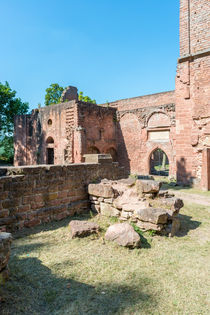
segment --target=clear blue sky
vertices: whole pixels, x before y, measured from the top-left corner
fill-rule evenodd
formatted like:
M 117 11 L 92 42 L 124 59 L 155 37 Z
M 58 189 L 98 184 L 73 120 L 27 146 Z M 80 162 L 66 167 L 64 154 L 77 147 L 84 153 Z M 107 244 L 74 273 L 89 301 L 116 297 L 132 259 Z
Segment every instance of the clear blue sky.
M 87 95 L 95 99 L 98 103 L 175 89 L 176 64 L 179 53 L 179 0 L 51 0 L 0 0 L 0 82 L 8 81 L 12 88 L 16 90 L 19 97 L 24 101 L 28 101 L 31 108 L 35 108 L 39 102 L 44 105 L 45 89 L 52 83 L 58 83 L 63 86 L 71 85 L 76 86 Z

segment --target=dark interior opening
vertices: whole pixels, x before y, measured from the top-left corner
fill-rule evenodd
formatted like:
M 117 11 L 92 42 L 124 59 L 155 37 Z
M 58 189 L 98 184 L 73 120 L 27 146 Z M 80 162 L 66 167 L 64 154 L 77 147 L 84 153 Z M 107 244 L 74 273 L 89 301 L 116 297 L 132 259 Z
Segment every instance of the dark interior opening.
M 54 164 L 54 149 L 52 148 L 47 148 L 47 164 Z
M 100 154 L 100 152 L 98 148 L 94 146 L 88 148 L 88 152 L 86 153 L 91 154 Z
M 151 175 L 168 176 L 169 174 L 169 160 L 166 154 L 163 150 L 159 149 L 155 149 L 157 150 L 153 151 L 150 157 L 150 173 Z

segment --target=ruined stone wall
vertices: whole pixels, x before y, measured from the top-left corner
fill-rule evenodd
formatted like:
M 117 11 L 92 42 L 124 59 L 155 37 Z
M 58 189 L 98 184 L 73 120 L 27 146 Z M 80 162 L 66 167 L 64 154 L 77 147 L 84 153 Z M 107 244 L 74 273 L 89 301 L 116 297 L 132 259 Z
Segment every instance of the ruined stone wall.
M 27 165 L 48 164 L 48 149 L 54 150 L 54 164 L 61 164 L 78 163 L 83 162 L 83 155 L 87 153 L 109 153 L 111 148 L 116 153 L 116 109 L 103 107 L 92 104 L 76 101 L 68 102 L 52 105 L 39 109 L 33 110 L 31 115 L 17 116 L 15 120 L 15 166 L 22 165 Z
M 112 102 L 104 104 L 101 104 L 101 106 L 107 106 L 113 107 L 118 109 L 118 111 L 130 110 L 140 108 L 144 108 L 154 106 L 159 106 L 164 104 L 168 104 L 175 103 L 175 91 L 167 91 L 169 92 L 165 92 L 148 95 L 130 98 L 119 100 Z
M 79 102 L 78 105 L 78 126 L 80 126 L 81 139 L 82 143 L 82 154 L 93 153 L 110 153 L 110 149 L 116 150 L 117 145 L 116 142 L 116 110 L 111 108 L 104 107 L 95 105 L 96 104 L 90 104 Z
M 178 181 L 183 183 L 193 183 L 199 185 L 205 189 L 210 189 L 210 184 L 207 180 L 210 170 L 206 167 L 207 163 L 206 159 L 208 155 L 204 153 L 210 146 L 210 53 L 210 3 L 208 0 L 196 1 L 181 0 L 180 5 L 180 57 L 178 61 L 176 81 L 176 142 L 177 176 Z
M 75 101 L 71 101 L 65 103 L 47 106 L 43 108 L 33 110 L 31 115 L 17 116 L 15 120 L 15 155 L 14 164 L 15 166 L 22 165 L 31 165 L 44 164 L 48 163 L 47 152 L 48 147 L 54 149 L 54 164 L 61 164 L 74 161 L 72 155 L 73 134 L 71 130 L 74 128 L 75 112 Z
M 175 139 L 175 104 L 167 104 L 160 106 L 151 106 L 149 107 L 126 110 L 117 112 L 118 122 L 118 132 L 117 136 L 118 150 L 118 162 L 125 167 L 128 173 L 133 173 L 145 175 L 150 174 L 150 159 L 152 152 L 159 148 L 167 154 L 169 161 L 169 175 L 176 177 Z
M 204 50 L 209 49 L 210 37 L 209 29 L 210 27 L 210 4 L 209 0 L 180 0 L 180 56 L 188 55 L 197 53 Z
M 87 184 L 100 178 L 116 179 L 123 177 L 123 170 L 119 168 L 117 163 L 113 163 L 105 160 L 105 163 L 85 164 L 73 164 L 64 166 L 36 166 L 32 167 L 28 166 L 22 167 L 18 167 L 2 168 L 0 173 L 5 176 L 0 176 L 0 231 L 11 231 L 25 227 L 29 227 L 54 220 L 59 220 L 87 210 L 89 205 L 87 191 Z

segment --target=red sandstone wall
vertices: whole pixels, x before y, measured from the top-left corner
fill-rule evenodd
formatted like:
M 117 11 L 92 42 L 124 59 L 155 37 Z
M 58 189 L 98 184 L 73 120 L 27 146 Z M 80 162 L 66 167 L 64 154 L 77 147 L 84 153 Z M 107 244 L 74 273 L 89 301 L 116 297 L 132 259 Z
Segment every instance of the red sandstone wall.
M 169 92 L 165 92 L 148 95 L 131 98 L 119 100 L 112 102 L 109 103 L 109 106 L 117 108 L 120 111 L 125 110 L 129 110 L 139 108 L 154 106 L 159 106 L 161 105 L 175 103 L 175 91 L 167 91 Z M 107 104 L 103 104 L 100 106 L 107 106 Z
M 175 107 L 173 104 L 169 106 L 155 107 L 144 108 L 126 111 L 118 112 L 118 131 L 117 135 L 118 151 L 118 160 L 120 164 L 125 167 L 127 173 L 133 173 L 147 175 L 150 173 L 150 157 L 153 151 L 159 148 L 165 152 L 168 156 L 170 169 L 169 170 L 169 175 L 175 177 L 176 175 L 175 143 Z M 151 132 L 156 134 L 160 134 L 160 138 L 156 139 L 150 139 Z M 168 132 L 169 136 L 167 139 L 162 139 L 162 133 Z
M 40 109 L 34 110 L 31 115 L 21 116 L 17 116 L 15 122 L 15 158 L 14 165 L 26 165 L 47 164 L 47 148 L 49 147 L 54 149 L 54 164 L 62 164 L 66 162 L 65 158 L 72 163 L 73 158 L 67 155 L 71 155 L 69 148 L 69 142 L 72 148 L 73 134 L 70 138 L 68 127 L 74 128 L 75 122 L 75 101 L 65 103 L 48 106 Z M 47 140 L 51 136 L 53 139 L 54 143 L 47 144 Z M 51 119 L 51 124 L 48 123 Z
M 180 56 L 197 53 L 197 52 L 205 50 L 209 48 L 210 44 L 210 31 L 209 33 L 210 25 L 210 0 L 180 0 Z
M 208 50 L 210 45 L 210 1 L 206 0 L 190 0 L 181 0 L 180 5 L 180 57 L 177 69 L 176 86 L 176 145 L 177 175 L 178 181 L 186 183 L 193 182 L 200 185 L 207 190 L 207 175 L 206 165 L 204 150 L 210 147 L 210 139 L 208 135 L 210 135 L 210 51 Z M 183 59 L 183 56 L 191 54 L 191 57 Z M 198 54 L 205 50 L 205 54 Z
M 123 174 L 123 170 L 118 167 L 117 163 L 107 163 L 103 164 L 75 164 L 63 166 L 51 166 L 19 167 L 15 168 L 1 169 L 1 173 L 6 173 L 11 175 L 0 177 L 0 231 L 6 230 L 9 231 L 25 227 L 29 227 L 54 220 L 60 220 L 68 216 L 88 210 L 89 205 L 87 191 L 86 187 L 88 183 L 99 178 L 115 179 L 122 178 Z
M 107 153 L 110 148 L 116 149 L 116 109 L 106 108 L 92 104 L 87 104 L 80 102 L 78 105 L 78 126 L 81 127 L 79 131 L 81 135 L 82 147 L 82 154 L 91 153 L 97 153 L 92 151 L 97 149 L 101 153 Z

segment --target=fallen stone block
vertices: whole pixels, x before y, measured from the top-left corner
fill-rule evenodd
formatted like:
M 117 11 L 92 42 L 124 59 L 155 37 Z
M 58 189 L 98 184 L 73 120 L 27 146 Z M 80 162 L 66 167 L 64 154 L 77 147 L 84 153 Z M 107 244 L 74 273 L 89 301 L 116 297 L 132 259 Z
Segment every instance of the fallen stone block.
M 117 216 L 116 217 L 120 215 L 120 211 L 113 207 L 112 206 L 112 205 L 107 203 L 101 202 L 100 205 L 100 211 L 101 215 L 109 217 L 113 216 Z
M 146 222 L 150 222 L 156 224 L 163 224 L 167 223 L 168 215 L 166 211 L 162 209 L 149 207 L 150 208 L 141 209 L 134 212 L 135 216 L 140 220 Z
M 99 230 L 99 225 L 93 222 L 76 220 L 71 220 L 69 224 L 70 228 L 70 233 L 72 238 L 79 237 L 84 237 L 94 233 L 97 233 Z
M 156 231 L 160 231 L 162 230 L 164 226 L 161 224 L 152 224 L 154 223 L 139 221 L 139 219 L 136 223 L 137 226 L 141 229 L 145 231 L 153 230 Z
M 105 239 L 107 240 L 116 242 L 118 245 L 131 248 L 140 247 L 140 237 L 136 231 L 135 233 L 135 231 L 131 225 L 127 223 L 118 223 L 109 227 L 105 235 Z
M 110 184 L 106 184 L 100 183 L 98 184 L 89 184 L 88 187 L 88 193 L 91 195 L 97 196 L 99 197 L 110 198 L 114 197 L 114 191 L 111 185 Z
M 136 187 L 137 191 L 141 196 L 142 192 L 144 194 L 154 193 L 158 193 L 160 189 L 161 185 L 161 183 L 153 180 L 140 180 L 140 179 L 136 181 Z
M 127 203 L 122 205 L 122 210 L 125 211 L 131 212 L 138 211 L 140 209 L 144 209 L 149 207 L 149 205 L 148 201 L 143 201 L 139 200 L 138 202 L 134 203 Z
M 169 235 L 171 237 L 175 236 L 176 234 L 179 230 L 181 225 L 180 222 L 179 218 L 175 217 L 176 218 L 173 218 L 171 229 L 171 231 Z

